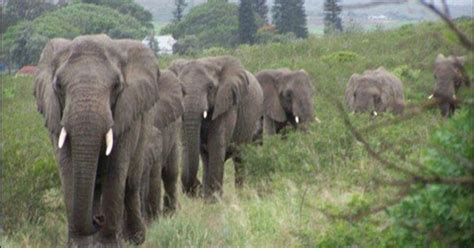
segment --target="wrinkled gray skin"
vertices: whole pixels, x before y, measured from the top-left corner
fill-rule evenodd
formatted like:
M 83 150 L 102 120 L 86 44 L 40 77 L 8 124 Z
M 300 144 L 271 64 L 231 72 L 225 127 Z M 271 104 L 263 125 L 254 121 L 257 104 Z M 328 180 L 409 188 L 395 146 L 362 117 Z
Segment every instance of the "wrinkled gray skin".
M 183 99 L 181 86 L 178 78 L 171 72 L 166 70 L 161 72 L 160 81 L 160 89 L 159 100 L 154 109 L 156 113 L 153 131 L 147 139 L 147 150 L 145 154 L 145 167 L 142 182 L 142 209 L 145 220 L 149 223 L 158 217 L 161 212 L 161 188 L 162 180 L 164 185 L 163 210 L 163 214 L 172 214 L 175 210 L 177 206 L 177 191 L 178 167 L 178 136 L 183 109 L 182 100 Z
M 235 180 L 236 186 L 242 186 L 244 178 L 244 172 L 237 149 L 239 145 L 251 141 L 258 119 L 262 115 L 263 93 L 255 77 L 243 68 L 239 61 L 232 57 L 226 56 L 224 57 L 213 57 L 187 61 L 179 60 L 173 62 L 170 69 L 176 73 L 182 83 L 184 92 L 183 139 L 184 146 L 182 180 L 184 192 L 190 195 L 196 195 L 200 186 L 197 176 L 199 165 L 199 153 L 202 158 L 204 166 L 203 181 L 203 195 L 208 199 L 213 199 L 217 194 L 221 194 L 224 172 L 224 162 L 232 156 L 234 162 L 236 174 Z
M 442 116 L 446 117 L 450 117 L 454 113 L 456 106 L 456 93 L 463 83 L 468 87 L 470 87 L 470 83 L 464 68 L 464 64 L 465 58 L 452 56 L 446 57 L 442 54 L 439 54 L 437 57 L 435 62 L 434 75 L 436 81 L 436 85 L 432 95 L 430 98 L 434 97 L 433 98 L 439 101 L 439 105 L 440 111 Z
M 349 80 L 345 93 L 346 102 L 350 110 L 356 112 L 369 112 L 373 115 L 387 111 L 397 114 L 403 113 L 404 107 L 404 95 L 402 82 L 395 76 L 381 67 L 376 70 L 368 70 L 363 73 L 363 75 L 353 74 Z
M 257 73 L 256 77 L 262 88 L 264 95 L 263 133 L 266 135 L 271 135 L 276 133 L 280 133 L 281 130 L 290 125 L 296 128 L 305 130 L 308 124 L 314 120 L 313 97 L 313 90 L 311 84 L 311 80 L 308 74 L 303 70 L 295 71 L 291 71 L 287 69 L 279 69 L 275 70 L 264 70 Z
M 58 162 L 68 219 L 68 247 L 90 247 L 93 235 L 101 245 L 114 247 L 121 245 L 120 237 L 123 225 L 130 241 L 136 244 L 142 243 L 145 238 L 145 226 L 141 217 L 140 204 L 140 180 L 143 168 L 144 140 L 148 133 L 154 118 L 154 112 L 150 111 L 158 99 L 159 79 L 160 73 L 153 52 L 139 42 L 128 40 L 112 40 L 106 35 L 79 36 L 73 40 L 53 39 L 47 43 L 43 51 L 38 65 L 39 69 L 35 82 L 35 95 L 39 112 L 44 116 Z M 105 136 L 111 128 L 113 132 L 113 146 L 110 154 L 106 156 L 106 147 Z M 60 132 L 63 127 L 67 133 L 63 148 L 58 147 Z M 123 224 L 124 215 L 127 222 Z

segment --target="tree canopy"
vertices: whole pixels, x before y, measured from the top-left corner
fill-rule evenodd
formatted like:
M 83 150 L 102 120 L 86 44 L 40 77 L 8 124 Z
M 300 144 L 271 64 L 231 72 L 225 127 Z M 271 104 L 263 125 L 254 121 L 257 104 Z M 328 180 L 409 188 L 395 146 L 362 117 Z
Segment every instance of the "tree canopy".
M 79 35 L 90 34 L 105 33 L 114 38 L 128 38 L 141 39 L 146 35 L 147 31 L 146 27 L 133 17 L 128 15 L 124 15 L 113 9 L 106 7 L 89 4 L 79 3 L 70 5 L 52 12 L 46 13 L 32 21 L 24 21 L 10 27 L 3 36 L 4 41 L 2 49 L 2 54 L 3 60 L 8 60 L 11 65 L 16 66 L 20 66 L 37 63 L 42 50 L 48 40 L 55 37 L 61 37 L 71 39 Z

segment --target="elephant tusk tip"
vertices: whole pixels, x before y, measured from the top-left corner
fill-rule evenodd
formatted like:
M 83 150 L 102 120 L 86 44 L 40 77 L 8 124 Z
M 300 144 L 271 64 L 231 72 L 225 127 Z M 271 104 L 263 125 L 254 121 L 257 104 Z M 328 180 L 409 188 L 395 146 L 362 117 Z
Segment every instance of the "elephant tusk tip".
M 59 137 L 58 143 L 58 147 L 60 150 L 63 146 L 65 142 L 67 135 L 67 133 L 64 127 L 61 130 Z
M 295 118 L 295 121 L 298 125 L 299 121 L 299 117 L 297 115 Z
M 321 123 L 321 120 L 317 117 L 315 117 L 315 121 L 319 124 Z
M 113 146 L 113 132 L 111 128 L 107 133 L 106 136 L 106 156 L 109 156 L 112 150 Z
M 432 99 L 434 95 L 432 93 L 428 98 L 428 99 Z
M 203 118 L 206 119 L 207 117 L 207 113 L 208 115 L 207 111 L 204 111 L 203 114 Z

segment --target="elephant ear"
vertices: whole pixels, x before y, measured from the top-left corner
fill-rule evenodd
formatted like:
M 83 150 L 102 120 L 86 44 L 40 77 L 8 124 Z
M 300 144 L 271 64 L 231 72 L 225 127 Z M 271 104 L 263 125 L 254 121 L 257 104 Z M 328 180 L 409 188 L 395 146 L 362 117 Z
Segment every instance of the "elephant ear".
M 155 126 L 162 130 L 170 124 L 174 122 L 182 116 L 184 109 L 182 103 L 183 97 L 181 85 L 179 80 L 173 72 L 167 70 L 161 73 L 159 84 L 159 99 L 157 103 L 157 113 L 155 116 Z
M 358 74 L 353 74 L 349 80 L 348 84 L 345 91 L 345 98 L 346 102 L 349 107 L 350 110 L 353 110 L 353 108 L 355 100 L 354 94 L 357 88 L 358 82 L 359 81 L 361 76 Z
M 49 41 L 48 42 L 42 52 L 38 65 L 38 71 L 35 78 L 34 89 L 33 95 L 35 96 L 38 110 L 45 118 L 45 125 L 51 134 L 58 135 L 61 127 L 60 123 L 61 117 L 61 106 L 60 101 L 53 88 L 53 79 L 57 68 L 66 61 L 69 50 L 70 40 L 57 38 Z
M 238 60 L 234 59 L 225 58 L 225 63 L 223 63 L 221 68 L 219 65 L 214 66 L 219 69 L 215 74 L 218 79 L 218 84 L 215 101 L 216 103 L 214 109 L 212 118 L 213 120 L 241 102 L 242 98 L 247 94 L 248 90 L 249 80 L 246 73 L 247 73 Z
M 122 55 L 118 51 L 117 67 L 120 68 L 123 80 L 123 89 L 118 97 L 113 110 L 114 116 L 114 130 L 118 136 L 126 131 L 132 124 L 136 120 L 144 113 L 152 108 L 159 98 L 159 85 L 158 81 L 160 76 L 160 71 L 152 51 L 139 42 L 128 40 L 130 41 L 114 41 Z
M 262 71 L 257 74 L 256 77 L 259 82 L 264 94 L 264 105 L 263 103 L 265 115 L 278 122 L 283 122 L 287 120 L 285 112 L 280 101 L 278 86 L 278 82 L 276 78 L 276 71 Z

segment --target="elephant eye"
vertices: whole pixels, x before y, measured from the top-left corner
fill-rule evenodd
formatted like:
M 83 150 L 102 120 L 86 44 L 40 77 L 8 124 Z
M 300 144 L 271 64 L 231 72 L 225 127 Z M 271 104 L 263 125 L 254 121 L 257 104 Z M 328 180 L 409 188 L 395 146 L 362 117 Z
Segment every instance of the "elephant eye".
M 60 79 L 56 76 L 53 80 L 53 88 L 56 92 L 60 93 L 62 91 L 62 87 Z
M 284 94 L 284 97 L 288 99 L 290 99 L 292 97 L 293 93 L 291 90 L 287 90 Z
M 213 89 L 214 87 L 214 85 L 212 81 L 208 82 L 208 89 L 209 91 Z

